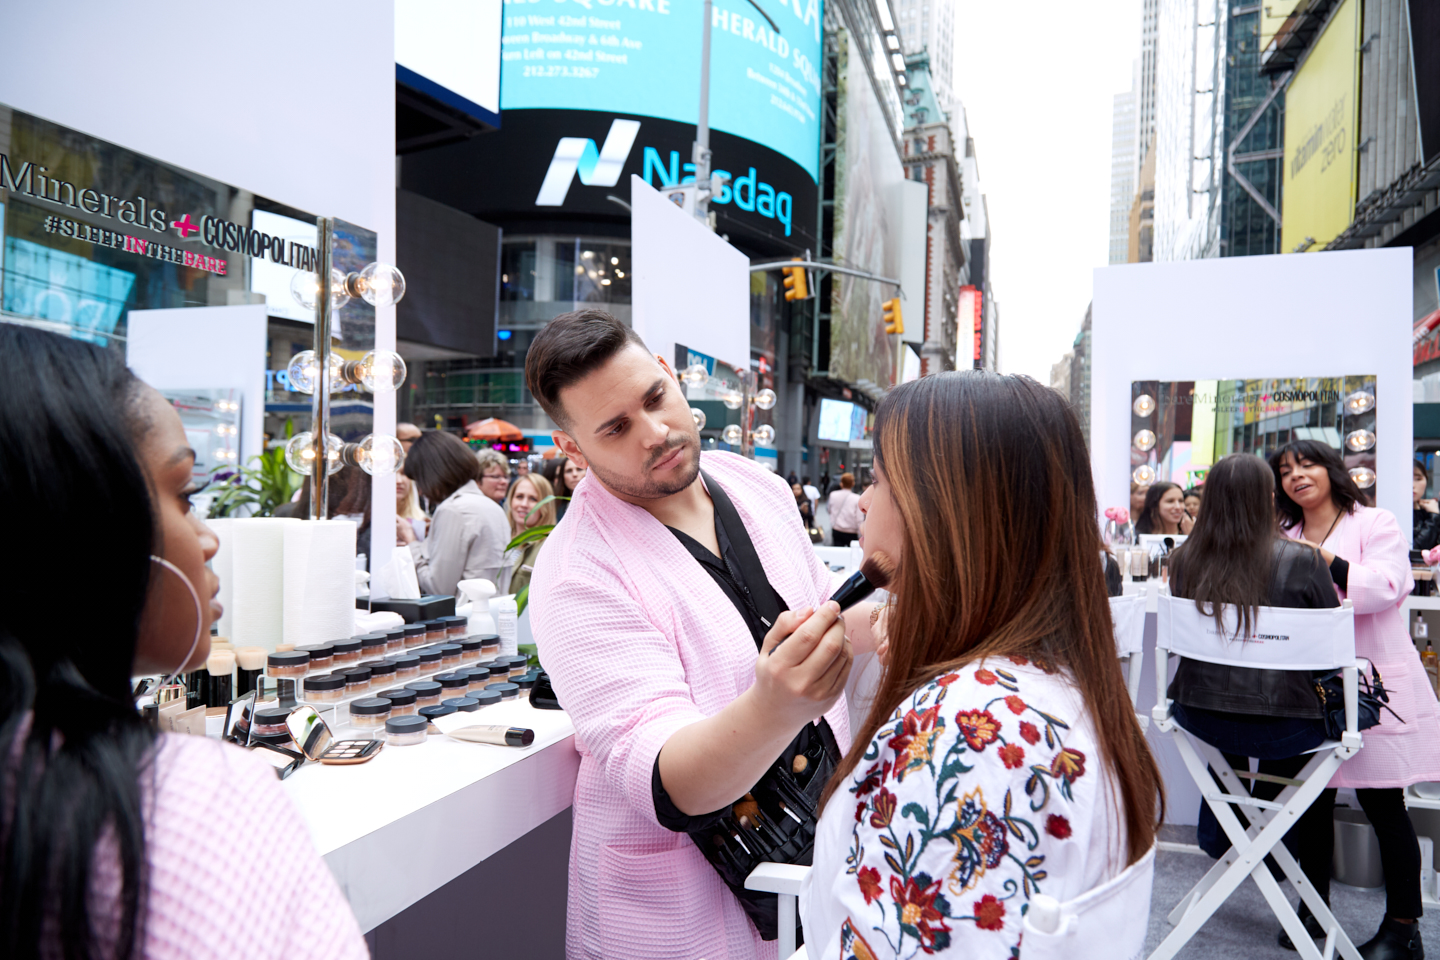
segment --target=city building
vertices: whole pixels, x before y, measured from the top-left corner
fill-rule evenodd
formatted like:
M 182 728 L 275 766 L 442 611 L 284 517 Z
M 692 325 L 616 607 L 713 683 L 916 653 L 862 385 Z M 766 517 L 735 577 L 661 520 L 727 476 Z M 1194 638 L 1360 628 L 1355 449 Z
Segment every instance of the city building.
M 1152 139 L 1155 135 L 1157 112 L 1157 77 L 1159 14 L 1160 0 L 1143 0 L 1140 53 L 1138 69 L 1134 83 L 1135 97 L 1135 141 L 1136 149 L 1135 168 L 1137 173 L 1147 154 L 1152 148 Z
M 1279 77 L 1260 73 L 1263 17 L 1260 5 L 1233 5 L 1227 11 L 1224 112 L 1224 177 L 1222 190 L 1220 256 L 1269 255 L 1280 251 L 1280 203 L 1283 161 L 1284 86 Z
M 907 55 L 924 52 L 930 55 L 930 69 L 935 98 L 946 113 L 951 112 L 955 105 L 953 74 L 955 0 L 894 0 L 893 5 L 899 38 Z
M 1090 424 L 1092 357 L 1092 306 L 1087 305 L 1087 310 L 1070 352 L 1071 364 L 1069 379 L 1069 395 L 1079 421 L 1086 444 L 1088 449 L 1091 437 Z
M 1124 263 L 1128 261 L 1130 211 L 1136 194 L 1136 125 L 1135 92 L 1132 85 L 1132 90 L 1115 94 L 1112 111 L 1112 141 L 1108 263 L 1113 264 Z
M 964 206 L 964 219 L 961 224 L 962 238 L 967 245 L 967 285 L 973 288 L 979 302 L 977 319 L 970 326 L 971 331 L 978 332 L 975 351 L 972 357 L 974 368 L 995 371 L 1000 369 L 1001 335 L 998 302 L 990 279 L 989 258 L 991 238 L 987 199 L 983 191 L 974 138 L 969 135 L 966 123 L 965 153 L 960 163 Z M 956 111 L 960 123 L 965 124 L 964 110 L 962 106 Z M 961 293 L 962 313 L 968 294 L 963 287 Z M 962 331 L 967 327 L 962 317 L 958 322 Z
M 1145 159 L 1140 168 L 1136 192 L 1129 211 L 1127 237 L 1127 263 L 1150 262 L 1154 260 L 1155 189 L 1156 153 L 1152 146 L 1144 152 Z
M 1060 360 L 1051 366 L 1049 385 L 1069 401 L 1071 395 L 1071 375 L 1074 356 L 1072 352 L 1067 351 Z
M 1216 0 L 1198 14 L 1194 0 L 1159 0 L 1155 53 L 1156 88 L 1155 133 L 1154 259 L 1162 261 L 1211 257 L 1220 255 L 1222 177 L 1224 173 L 1225 31 L 1228 6 Z

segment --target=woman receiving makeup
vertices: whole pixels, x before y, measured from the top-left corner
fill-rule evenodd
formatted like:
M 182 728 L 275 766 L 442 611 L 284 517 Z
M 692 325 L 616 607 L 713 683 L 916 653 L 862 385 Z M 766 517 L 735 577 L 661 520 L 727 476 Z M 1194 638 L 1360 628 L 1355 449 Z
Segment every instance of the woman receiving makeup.
M 178 415 L 159 393 L 132 377 L 116 353 L 38 330 L 0 323 L 0 496 L 29 508 L 11 513 L 8 527 L 27 552 L 0 584 L 0 752 L 7 760 L 0 782 L 0 938 L 10 956 L 132 958 L 360 958 L 368 954 L 352 913 L 269 766 L 236 747 L 201 737 L 159 733 L 138 714 L 129 689 L 132 675 L 178 674 L 205 664 L 219 581 L 206 567 L 219 542 L 190 510 L 195 459 Z M 56 629 L 50 605 L 35 602 L 90 567 L 85 629 Z M 241 868 L 264 851 L 265 874 Z

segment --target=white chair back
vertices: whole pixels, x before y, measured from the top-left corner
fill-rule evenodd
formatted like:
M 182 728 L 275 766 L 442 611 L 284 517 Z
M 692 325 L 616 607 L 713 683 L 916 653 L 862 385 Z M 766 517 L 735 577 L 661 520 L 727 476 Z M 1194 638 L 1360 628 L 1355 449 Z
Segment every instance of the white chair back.
M 1202 614 L 1194 600 L 1160 595 L 1157 606 L 1160 647 L 1185 658 L 1238 667 L 1307 671 L 1334 669 L 1355 665 L 1354 613 L 1348 601 L 1342 607 L 1318 609 L 1261 607 L 1249 633 L 1237 637 L 1238 612 L 1232 607 L 1224 607 L 1221 624 L 1214 617 Z
M 1144 632 L 1147 598 L 1143 593 L 1129 596 L 1109 597 L 1117 649 L 1117 656 L 1124 658 L 1143 653 L 1144 645 Z
M 1023 937 L 1020 950 L 1020 960 L 1139 960 L 1144 954 L 1154 873 L 1155 846 L 1144 856 L 1111 880 L 1070 901 L 1062 903 L 1041 894 L 1032 900 L 1023 921 Z

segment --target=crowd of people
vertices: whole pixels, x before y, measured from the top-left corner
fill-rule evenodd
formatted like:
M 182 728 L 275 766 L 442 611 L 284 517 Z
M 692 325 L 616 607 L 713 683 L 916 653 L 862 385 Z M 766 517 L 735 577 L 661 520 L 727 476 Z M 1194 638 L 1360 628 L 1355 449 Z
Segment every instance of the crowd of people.
M 479 576 L 542 596 L 530 609 L 540 657 L 573 724 L 581 757 L 574 801 L 567 956 L 773 956 L 774 912 L 726 880 L 716 848 L 758 825 L 739 809 L 765 782 L 815 767 L 815 789 L 788 814 L 813 818 L 813 874 L 801 904 L 804 940 L 824 956 L 1011 956 L 1019 951 L 1024 911 L 1037 892 L 1068 901 L 1115 877 L 1150 851 L 1165 810 L 1162 780 L 1118 670 L 1088 451 L 1069 402 L 1029 378 L 976 371 L 936 374 L 893 388 L 876 411 L 872 483 L 860 493 L 847 473 L 828 503 L 836 538 L 864 531 L 865 562 L 889 598 L 840 610 L 808 534 L 818 496 L 733 453 L 705 452 L 675 375 L 628 327 L 596 309 L 558 316 L 532 342 L 526 384 L 556 424 L 561 454 L 541 472 L 443 432 L 400 428 L 409 456 L 396 483 L 397 541 L 411 548 L 424 590 L 447 594 L 458 580 Z M 17 956 L 192 957 L 364 957 L 364 942 L 340 891 L 268 767 L 217 740 L 158 733 L 135 711 L 131 675 L 179 673 L 205 661 L 219 580 L 206 565 L 219 544 L 190 510 L 193 456 L 176 412 L 107 350 L 33 329 L 0 324 L 0 494 L 30 507 L 11 520 L 28 554 L 0 589 L 0 744 L 8 761 L 0 787 L 0 938 Z M 1204 496 L 1162 482 L 1133 492 L 1141 521 L 1153 532 L 1189 536 L 1171 555 L 1171 590 L 1210 611 L 1354 604 L 1357 651 L 1379 667 L 1403 725 L 1384 718 L 1331 785 L 1354 788 L 1379 837 L 1388 904 L 1378 934 L 1358 949 L 1366 960 L 1422 958 L 1418 845 L 1400 790 L 1440 776 L 1439 710 L 1406 630 L 1401 603 L 1411 584 L 1407 539 L 1393 515 L 1366 504 L 1333 448 L 1296 440 L 1268 458 L 1232 453 L 1210 470 Z M 1315 689 L 1303 678 L 1184 662 L 1169 689 L 1179 724 L 1228 753 L 1286 777 L 1323 735 Z M 57 630 L 44 597 L 80 542 L 105 561 L 82 630 Z M 1331 790 L 1290 832 L 1307 877 L 1328 896 Z M 868 652 L 884 664 L 877 690 L 853 730 L 844 692 L 854 657 Z M 234 865 L 271 850 L 264 884 Z M 365 517 L 369 507 L 347 486 L 342 510 Z M 1201 844 L 1218 856 L 1224 841 L 1202 821 Z M 512 538 L 554 526 L 508 552 Z

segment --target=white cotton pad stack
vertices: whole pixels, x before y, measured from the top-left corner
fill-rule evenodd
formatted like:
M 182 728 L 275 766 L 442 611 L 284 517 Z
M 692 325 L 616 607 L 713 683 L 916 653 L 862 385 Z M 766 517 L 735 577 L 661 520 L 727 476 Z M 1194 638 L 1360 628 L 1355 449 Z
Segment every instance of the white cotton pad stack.
M 283 635 L 285 643 L 303 645 L 325 642 L 352 636 L 355 630 L 355 576 L 356 524 L 350 520 L 297 521 L 283 530 L 283 565 L 277 565 L 283 581 Z
M 211 564 L 220 580 L 219 599 L 225 609 L 218 630 L 236 646 L 258 646 L 271 652 L 284 638 L 284 592 L 283 565 L 286 530 L 302 525 L 302 521 L 286 518 L 214 519 L 208 523 L 220 539 L 220 548 Z

